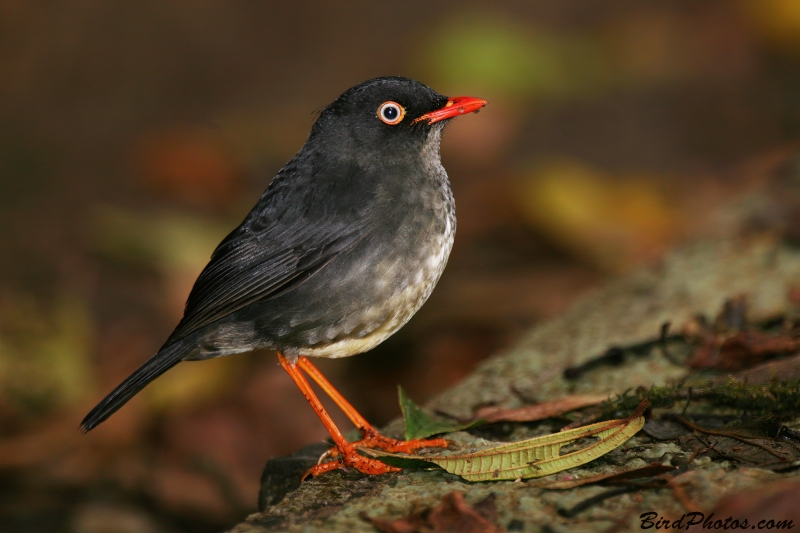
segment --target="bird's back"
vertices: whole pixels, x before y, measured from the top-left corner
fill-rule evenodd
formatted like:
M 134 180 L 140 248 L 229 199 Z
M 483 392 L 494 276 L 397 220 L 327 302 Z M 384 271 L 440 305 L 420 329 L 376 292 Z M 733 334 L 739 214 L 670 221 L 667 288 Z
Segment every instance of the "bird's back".
M 352 162 L 315 160 L 312 155 L 286 166 L 244 222 L 219 248 L 252 249 L 256 252 L 226 262 L 224 253 L 217 252 L 193 289 L 182 324 L 189 323 L 203 306 L 202 294 L 229 294 L 236 289 L 236 274 L 250 278 L 261 268 L 274 276 L 274 268 L 263 264 L 281 257 L 279 267 L 291 271 L 289 282 L 204 326 L 199 333 L 198 349 L 187 358 L 202 359 L 263 347 L 278 348 L 288 356 L 305 355 L 341 357 L 369 350 L 400 328 L 427 299 L 443 270 L 452 245 L 455 229 L 454 204 L 447 177 L 438 159 L 439 130 L 429 141 L 436 153 L 434 158 L 386 166 L 380 173 Z

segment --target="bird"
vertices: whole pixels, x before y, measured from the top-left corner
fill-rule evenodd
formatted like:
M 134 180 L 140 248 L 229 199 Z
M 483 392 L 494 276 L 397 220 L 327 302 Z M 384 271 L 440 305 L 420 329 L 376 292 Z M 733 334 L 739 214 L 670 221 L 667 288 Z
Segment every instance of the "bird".
M 445 439 L 418 439 L 403 441 L 385 437 L 363 418 L 310 361 L 312 357 L 341 358 L 369 351 L 402 327 L 427 300 L 446 266 L 456 231 L 455 204 L 448 177 L 440 159 L 440 143 L 444 127 L 452 118 L 482 109 L 488 102 L 476 97 L 446 97 L 417 81 L 402 77 L 379 77 L 351 87 L 321 111 L 301 149 L 274 177 L 244 221 L 221 241 L 197 279 L 187 299 L 182 319 L 158 352 L 119 385 L 86 415 L 79 428 L 84 434 L 103 422 L 148 384 L 182 361 L 197 361 L 260 349 L 275 350 L 280 364 L 297 385 L 331 435 L 334 446 L 304 477 L 315 476 L 347 466 L 366 474 L 382 474 L 399 469 L 357 453 L 360 446 L 407 453 L 426 447 L 447 447 Z M 349 443 L 327 413 L 304 373 L 330 397 L 362 434 L 362 440 Z

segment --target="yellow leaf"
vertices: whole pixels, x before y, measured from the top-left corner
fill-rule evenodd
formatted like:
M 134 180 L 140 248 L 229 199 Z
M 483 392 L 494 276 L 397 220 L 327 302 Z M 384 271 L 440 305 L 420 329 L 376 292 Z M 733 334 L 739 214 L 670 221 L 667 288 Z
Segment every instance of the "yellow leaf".
M 469 481 L 509 480 L 542 477 L 585 464 L 621 446 L 644 426 L 643 410 L 648 406 L 644 401 L 629 418 L 597 423 L 550 435 L 481 450 L 470 454 L 439 456 L 411 456 L 364 450 L 387 464 L 402 467 L 407 461 L 416 466 L 421 461 L 434 464 Z M 575 451 L 561 455 L 562 448 L 587 437 L 595 437 L 598 441 Z

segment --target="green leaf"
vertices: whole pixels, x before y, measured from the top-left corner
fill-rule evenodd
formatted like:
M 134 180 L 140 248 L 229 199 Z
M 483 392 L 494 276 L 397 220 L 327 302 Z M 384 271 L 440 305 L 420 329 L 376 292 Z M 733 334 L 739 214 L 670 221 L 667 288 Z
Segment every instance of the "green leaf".
M 439 465 L 420 458 L 413 458 L 409 456 L 391 455 L 379 455 L 377 458 L 386 464 L 400 468 L 417 470 L 420 469 L 428 469 L 435 468 Z M 380 454 L 384 452 L 376 452 Z M 360 449 L 362 451 L 366 450 Z
M 414 402 L 407 395 L 400 385 L 398 391 L 399 402 L 404 421 L 405 429 L 405 440 L 422 439 L 438 434 L 449 433 L 470 428 L 485 423 L 483 420 L 479 420 L 466 422 L 458 421 L 448 421 L 434 420 L 429 416 Z
M 644 425 L 643 412 L 646 406 L 644 402 L 630 418 L 597 423 L 554 434 L 486 449 L 469 454 L 442 456 L 409 456 L 373 451 L 367 452 L 388 464 L 398 458 L 416 463 L 403 463 L 411 467 L 421 466 L 416 461 L 432 463 L 469 481 L 486 481 L 541 477 L 585 464 L 619 447 L 639 431 Z M 595 437 L 598 441 L 572 452 L 561 455 L 561 448 L 588 437 Z

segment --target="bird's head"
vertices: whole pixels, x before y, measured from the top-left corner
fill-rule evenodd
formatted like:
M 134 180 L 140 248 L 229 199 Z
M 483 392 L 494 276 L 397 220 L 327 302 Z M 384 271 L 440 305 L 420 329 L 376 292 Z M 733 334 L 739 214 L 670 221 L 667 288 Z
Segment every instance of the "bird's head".
M 402 153 L 413 146 L 422 147 L 432 138 L 438 144 L 439 133 L 448 120 L 460 115 L 477 111 L 488 103 L 480 98 L 466 97 L 446 97 L 423 84 L 407 78 L 397 77 L 384 77 L 370 80 L 350 88 L 323 110 L 311 131 L 309 141 L 320 141 L 331 147 L 337 146 L 344 150 L 354 149 L 363 152 Z

